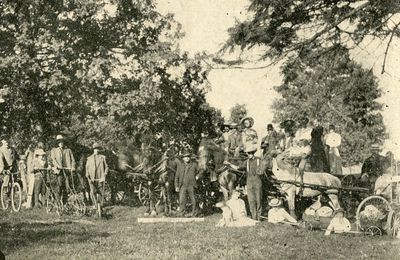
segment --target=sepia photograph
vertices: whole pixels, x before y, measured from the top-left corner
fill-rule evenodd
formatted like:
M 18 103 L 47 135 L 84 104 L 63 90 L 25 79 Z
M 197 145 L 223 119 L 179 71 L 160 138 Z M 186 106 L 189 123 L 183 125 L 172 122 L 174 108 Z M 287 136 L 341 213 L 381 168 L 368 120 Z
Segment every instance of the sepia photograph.
M 0 0 L 0 259 L 322 259 L 400 259 L 400 0 Z

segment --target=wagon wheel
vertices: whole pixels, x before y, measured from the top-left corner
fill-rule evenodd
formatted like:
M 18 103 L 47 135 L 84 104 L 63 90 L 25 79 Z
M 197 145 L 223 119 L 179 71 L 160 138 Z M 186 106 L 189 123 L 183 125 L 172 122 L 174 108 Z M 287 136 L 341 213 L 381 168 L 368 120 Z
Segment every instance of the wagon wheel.
M 388 232 L 392 237 L 396 237 L 399 236 L 400 232 L 400 212 L 399 212 L 391 211 L 388 218 L 387 227 Z
M 379 227 L 373 226 L 368 227 L 365 231 L 365 235 L 372 236 L 382 236 L 382 231 Z
M 110 185 L 109 186 L 108 182 L 105 182 L 104 184 L 103 201 L 103 205 L 109 204 L 108 205 L 112 202 L 112 193 Z M 117 195 L 118 197 L 118 192 Z
M 381 229 L 385 227 L 388 220 L 389 213 L 393 210 L 389 202 L 384 198 L 380 196 L 370 196 L 363 200 L 360 204 L 357 209 L 356 216 L 356 224 L 358 230 L 365 231 L 368 227 L 375 226 Z
M 143 206 L 147 206 L 150 202 L 150 193 L 149 189 L 145 184 L 141 182 L 139 185 L 139 189 L 138 196 L 139 200 Z

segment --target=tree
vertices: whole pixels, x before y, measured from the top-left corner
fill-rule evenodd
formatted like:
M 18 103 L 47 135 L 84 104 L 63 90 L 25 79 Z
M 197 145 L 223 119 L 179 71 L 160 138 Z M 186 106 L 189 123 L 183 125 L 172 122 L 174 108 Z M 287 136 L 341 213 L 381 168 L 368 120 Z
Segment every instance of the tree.
M 248 112 L 245 104 L 235 104 L 230 110 L 230 121 L 234 123 L 240 123 L 241 119 L 242 119 L 247 116 L 247 114 Z
M 212 127 L 219 112 L 207 105 L 204 94 L 208 91 L 207 72 L 196 59 L 190 59 L 185 53 L 181 53 L 175 41 L 182 36 L 180 28 L 171 15 L 163 16 L 155 11 L 154 1 L 102 0 L 58 0 L 54 1 L 36 0 L 24 1 L 5 0 L 0 3 L 0 81 L 4 102 L 0 104 L 0 121 L 3 127 L 2 132 L 10 134 L 21 142 L 35 135 L 46 137 L 54 135 L 60 131 L 67 131 L 79 136 L 80 141 L 101 140 L 106 143 L 126 138 L 132 138 L 143 133 L 153 134 L 163 132 L 179 137 L 189 135 L 197 136 L 201 128 Z M 194 124 L 194 118 L 202 118 L 202 127 Z
M 310 52 L 306 50 L 318 49 L 322 46 L 329 47 L 339 43 L 348 48 L 354 48 L 367 38 L 384 40 L 388 39 L 386 43 L 385 60 L 393 37 L 400 37 L 399 24 L 400 2 L 391 0 L 368 0 L 364 1 L 346 0 L 309 0 L 305 1 L 291 0 L 252 0 L 248 10 L 252 17 L 245 21 L 237 24 L 230 31 L 231 38 L 228 42 L 227 46 L 239 45 L 243 48 L 249 48 L 260 45 L 268 47 L 262 58 L 270 58 L 275 59 L 290 56 L 301 56 Z M 381 72 L 384 73 L 384 64 Z
M 292 59 L 287 62 L 282 69 L 284 80 L 282 85 L 274 88 L 281 96 L 273 105 L 275 122 L 281 122 L 286 119 L 292 119 L 297 121 L 306 116 L 311 120 L 318 119 L 326 129 L 332 123 L 342 136 L 341 156 L 346 164 L 352 164 L 362 162 L 370 153 L 370 148 L 372 143 L 382 144 L 385 136 L 385 128 L 383 124 L 383 118 L 380 112 L 383 106 L 376 101 L 381 95 L 376 79 L 371 71 L 363 69 L 360 65 L 350 59 L 348 50 L 340 46 L 335 46 L 320 53 L 308 54 L 306 59 Z

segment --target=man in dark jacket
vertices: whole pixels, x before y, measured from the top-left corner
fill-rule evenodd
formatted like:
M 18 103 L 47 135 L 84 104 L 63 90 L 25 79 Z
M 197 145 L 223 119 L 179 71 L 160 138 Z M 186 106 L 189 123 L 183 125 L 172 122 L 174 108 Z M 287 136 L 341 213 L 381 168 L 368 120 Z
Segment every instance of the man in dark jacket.
M 276 150 L 279 144 L 280 138 L 279 134 L 275 131 L 272 124 L 268 124 L 267 127 L 268 134 L 264 137 L 262 139 L 261 143 L 261 147 L 263 150 L 263 156 L 272 154 L 270 153 Z
M 183 215 L 186 209 L 186 200 L 188 195 L 191 201 L 192 205 L 192 213 L 186 216 L 194 216 L 196 213 L 196 202 L 195 195 L 194 191 L 196 186 L 196 182 L 200 177 L 197 163 L 191 160 L 191 155 L 188 151 L 184 151 L 182 155 L 182 161 L 179 161 L 175 177 L 175 186 L 176 192 L 179 192 L 179 205 L 180 203 L 179 215 Z

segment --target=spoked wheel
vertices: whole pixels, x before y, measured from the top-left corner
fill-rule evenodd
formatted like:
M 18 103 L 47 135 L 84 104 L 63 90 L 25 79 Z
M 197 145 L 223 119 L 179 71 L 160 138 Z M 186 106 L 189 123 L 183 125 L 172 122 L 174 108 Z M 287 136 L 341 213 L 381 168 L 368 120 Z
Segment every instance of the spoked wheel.
M 392 210 L 390 203 L 384 198 L 380 196 L 370 196 L 363 200 L 360 204 L 357 209 L 356 218 L 357 229 L 362 231 L 366 231 L 369 227 L 376 227 L 382 230 L 386 228 L 389 214 Z
M 393 237 L 399 237 L 400 235 L 400 212 L 398 211 L 392 211 L 389 215 L 387 224 L 387 228 L 389 235 L 391 235 Z
M 150 201 L 150 191 L 148 187 L 147 187 L 142 183 L 140 183 L 139 188 L 138 196 L 139 200 L 143 206 L 145 206 L 149 205 Z
M 22 202 L 22 198 L 21 187 L 19 183 L 14 183 L 12 187 L 11 193 L 11 197 L 12 207 L 13 211 L 17 212 L 20 210 Z
M 68 200 L 68 206 L 69 212 L 70 214 L 74 214 L 80 216 L 82 216 L 86 214 L 86 206 L 84 202 L 83 194 L 72 194 Z
M 9 207 L 11 200 L 9 195 L 10 193 L 10 189 L 8 185 L 1 185 L 1 195 L 0 193 L 1 198 L 1 202 L 2 208 L 3 210 L 7 210 Z
M 370 226 L 372 227 L 368 227 L 364 232 L 365 232 L 365 235 L 372 236 L 381 236 L 382 234 L 382 230 L 378 227 L 374 226 Z
M 112 201 L 112 191 L 110 185 L 106 182 L 104 183 L 103 200 L 103 205 L 110 205 Z M 115 199 L 118 199 L 118 195 L 119 193 L 116 194 L 117 198 Z M 125 196 L 125 193 L 122 194 Z M 121 193 L 120 195 L 122 195 Z
M 357 178 L 353 175 L 348 175 L 344 176 L 341 180 L 342 187 L 356 187 L 357 185 Z

